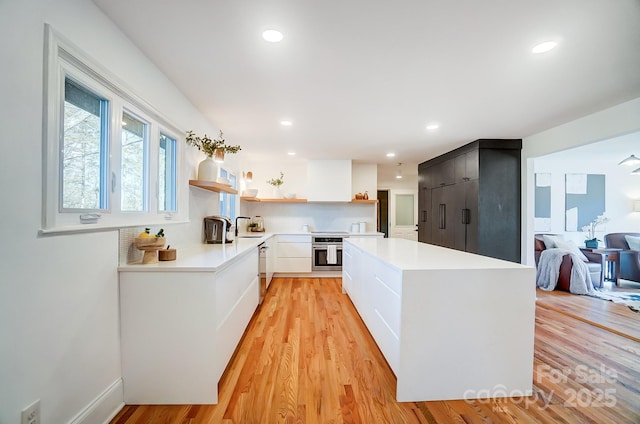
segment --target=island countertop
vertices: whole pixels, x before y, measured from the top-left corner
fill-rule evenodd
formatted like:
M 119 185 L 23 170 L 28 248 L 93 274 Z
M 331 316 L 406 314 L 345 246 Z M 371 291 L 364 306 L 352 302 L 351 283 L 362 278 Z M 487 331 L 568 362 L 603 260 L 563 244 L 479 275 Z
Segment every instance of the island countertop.
M 500 269 L 523 268 L 533 268 L 521 264 L 442 247 L 398 238 L 376 238 L 345 238 L 343 242 L 352 244 L 363 251 L 372 255 L 400 270 L 423 270 Z

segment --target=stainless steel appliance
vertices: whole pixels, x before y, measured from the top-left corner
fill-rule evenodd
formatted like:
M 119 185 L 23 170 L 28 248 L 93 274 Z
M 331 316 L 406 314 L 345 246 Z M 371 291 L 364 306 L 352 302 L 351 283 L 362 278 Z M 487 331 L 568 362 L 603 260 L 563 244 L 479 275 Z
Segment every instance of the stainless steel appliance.
M 342 245 L 344 237 L 348 237 L 348 233 L 344 232 L 315 232 L 312 238 L 312 271 L 342 271 Z
M 259 277 L 260 281 L 259 304 L 262 304 L 264 298 L 266 293 L 267 287 L 267 257 L 269 246 L 264 242 L 258 245 L 259 253 Z
M 232 234 L 230 230 L 232 226 L 232 222 L 229 218 L 221 216 L 208 216 L 204 218 L 204 242 L 207 244 L 218 244 L 231 243 L 233 240 Z

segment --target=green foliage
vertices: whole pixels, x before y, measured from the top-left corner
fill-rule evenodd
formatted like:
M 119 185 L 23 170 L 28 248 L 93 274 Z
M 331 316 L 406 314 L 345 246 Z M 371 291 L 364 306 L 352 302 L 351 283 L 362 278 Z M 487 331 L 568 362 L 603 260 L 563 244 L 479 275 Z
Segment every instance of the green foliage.
M 234 154 L 241 150 L 240 145 L 233 146 L 225 144 L 225 140 L 223 137 L 223 133 L 221 130 L 217 139 L 211 139 L 206 134 L 202 137 L 196 136 L 193 131 L 187 131 L 186 142 L 206 154 L 207 156 L 212 157 L 216 149 L 223 149 L 224 153 Z
M 284 175 L 282 171 L 280 173 L 280 177 L 278 178 L 273 178 L 267 181 L 267 183 L 275 187 L 278 187 L 283 184 L 283 179 Z

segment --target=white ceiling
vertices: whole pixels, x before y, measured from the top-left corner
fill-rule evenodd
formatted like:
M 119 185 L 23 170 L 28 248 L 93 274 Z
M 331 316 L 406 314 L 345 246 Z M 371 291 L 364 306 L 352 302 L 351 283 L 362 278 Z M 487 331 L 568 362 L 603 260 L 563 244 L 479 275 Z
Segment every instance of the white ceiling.
M 305 159 L 351 158 L 363 162 L 416 164 L 479 138 L 521 138 L 605 108 L 640 96 L 640 0 L 450 0 L 367 1 L 363 0 L 234 0 L 93 0 L 224 134 L 228 144 L 240 144 L 247 160 L 273 155 L 284 159 L 288 149 Z M 557 49 L 540 56 L 529 53 L 535 43 L 551 39 L 559 41 Z M 275 45 L 262 40 L 261 32 L 268 28 L 280 29 L 286 38 Z M 426 124 L 436 121 L 442 125 L 437 131 L 426 131 Z M 282 118 L 293 121 L 291 128 L 279 125 Z M 389 150 L 398 153 L 394 160 L 384 157 Z

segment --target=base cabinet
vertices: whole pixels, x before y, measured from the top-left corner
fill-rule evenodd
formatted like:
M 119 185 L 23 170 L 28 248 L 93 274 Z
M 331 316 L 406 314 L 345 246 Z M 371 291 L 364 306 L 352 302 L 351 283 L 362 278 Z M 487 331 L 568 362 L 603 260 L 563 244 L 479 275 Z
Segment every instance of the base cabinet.
M 218 382 L 257 307 L 259 298 L 258 251 L 254 249 L 217 272 L 193 271 L 166 271 L 120 272 L 120 300 L 122 371 L 124 387 L 124 401 L 128 404 L 216 404 L 218 400 Z
M 522 140 L 499 140 L 481 139 L 419 165 L 419 204 L 418 241 L 520 263 L 520 254 L 521 156 Z
M 311 235 L 278 235 L 277 239 L 275 271 L 283 273 L 307 273 L 312 271 L 312 260 Z

